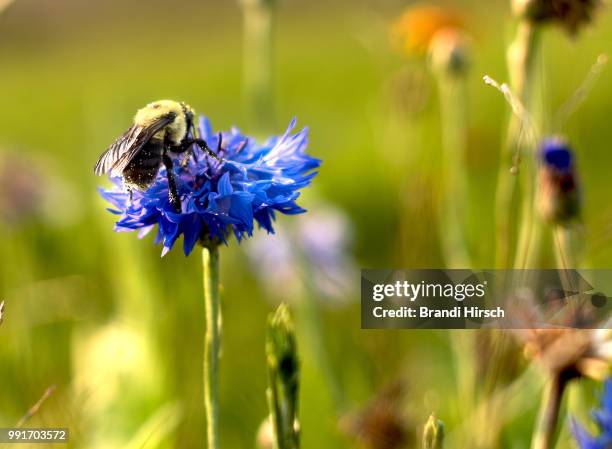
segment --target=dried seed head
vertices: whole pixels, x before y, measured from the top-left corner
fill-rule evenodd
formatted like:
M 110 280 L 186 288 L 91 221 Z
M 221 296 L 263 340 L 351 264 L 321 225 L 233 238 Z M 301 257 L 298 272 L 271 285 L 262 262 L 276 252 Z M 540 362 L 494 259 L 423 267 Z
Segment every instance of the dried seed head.
M 411 438 L 407 421 L 402 405 L 405 395 L 405 388 L 403 382 L 396 382 L 379 392 L 375 398 L 361 410 L 343 417 L 339 423 L 340 430 L 357 441 L 364 447 L 368 449 L 397 449 L 405 446 Z
M 524 331 L 524 352 L 527 357 L 537 362 L 547 371 L 554 374 L 562 374 L 567 378 L 584 376 L 600 380 L 609 375 L 612 358 L 610 351 L 610 331 L 571 329 L 532 329 Z
M 598 8 L 601 4 L 601 0 L 513 0 L 512 4 L 515 14 L 519 17 L 537 24 L 555 23 L 564 28 L 569 34 L 574 35 L 584 26 L 591 22 Z

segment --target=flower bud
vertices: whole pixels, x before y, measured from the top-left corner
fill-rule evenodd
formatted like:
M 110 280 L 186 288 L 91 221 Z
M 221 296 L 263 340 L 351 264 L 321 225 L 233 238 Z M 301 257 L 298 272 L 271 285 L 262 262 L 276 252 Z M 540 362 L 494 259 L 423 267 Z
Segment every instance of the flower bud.
M 443 449 L 444 431 L 444 427 L 443 422 L 437 419 L 433 413 L 429 418 L 424 427 L 423 436 L 423 440 L 422 445 L 423 449 Z
M 538 206 L 541 214 L 548 222 L 559 224 L 565 224 L 573 219 L 578 218 L 580 214 L 580 195 L 574 160 L 574 154 L 564 140 L 559 138 L 552 138 L 544 141 L 540 149 L 539 186 L 539 197 Z
M 426 4 L 408 7 L 403 13 L 391 26 L 391 39 L 395 46 L 402 50 L 408 56 L 420 56 L 425 55 L 433 38 L 438 31 L 448 28 L 457 29 L 463 28 L 463 21 L 460 15 L 450 8 L 444 8 L 437 6 Z
M 281 304 L 269 318 L 266 345 L 269 384 L 268 391 L 268 402 L 273 429 L 275 447 L 299 447 L 300 429 L 298 418 L 299 364 L 294 326 L 289 310 L 285 304 Z
M 448 28 L 438 31 L 432 39 L 429 49 L 429 53 L 432 66 L 435 70 L 441 73 L 446 73 L 450 75 L 457 76 L 463 75 L 469 67 L 470 59 L 470 46 L 467 37 L 460 30 Z

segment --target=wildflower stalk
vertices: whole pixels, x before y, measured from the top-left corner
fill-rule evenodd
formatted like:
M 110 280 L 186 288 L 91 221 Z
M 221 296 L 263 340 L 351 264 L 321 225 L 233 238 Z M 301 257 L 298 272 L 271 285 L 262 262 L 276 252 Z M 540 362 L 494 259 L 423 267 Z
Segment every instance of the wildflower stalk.
M 274 114 L 273 109 L 273 41 L 274 19 L 274 6 L 275 0 L 241 0 L 243 12 L 244 56 L 243 79 L 249 117 L 253 124 L 260 132 L 268 130 L 273 124 Z
M 461 75 L 456 76 L 446 73 L 439 73 L 438 78 L 442 121 L 443 153 L 442 164 L 443 179 L 441 208 L 439 220 L 441 246 L 446 265 L 450 268 L 466 268 L 470 266 L 470 260 L 465 238 L 465 215 L 462 211 L 468 202 L 467 181 L 467 175 L 464 161 L 467 139 L 465 79 Z
M 562 399 L 565 388 L 567 384 L 567 380 L 563 373 L 554 373 L 551 377 L 545 391 L 538 419 L 532 440 L 531 449 L 549 449 L 553 448 L 555 443 L 557 426 Z
M 555 225 L 553 231 L 556 260 L 559 267 L 565 269 L 572 269 L 576 268 L 579 260 L 579 243 L 581 238 L 577 234 L 577 230 L 574 226 Z
M 511 114 L 505 146 L 502 154 L 496 193 L 496 267 L 502 268 L 511 266 L 516 237 L 513 227 L 514 218 L 517 214 L 518 179 L 517 166 L 522 151 L 526 145 L 521 140 L 524 123 L 519 115 Z M 508 61 L 512 91 L 517 95 L 518 99 L 525 107 L 529 108 L 531 94 L 533 84 L 537 51 L 539 44 L 539 34 L 538 26 L 527 20 L 522 20 L 518 26 L 516 38 L 508 50 Z M 525 234 L 530 228 L 523 226 L 521 233 L 522 243 L 518 253 L 524 253 L 528 251 L 529 235 Z M 530 223 L 532 212 L 531 201 L 523 203 L 523 223 Z M 528 186 L 532 183 L 531 174 L 527 173 L 521 177 L 525 179 L 525 198 L 530 198 L 529 192 L 533 189 Z M 524 254 L 517 255 L 517 260 L 524 259 Z M 511 163 L 511 170 L 507 167 Z
M 294 327 L 288 308 L 285 304 L 281 304 L 269 320 L 266 346 L 268 377 L 269 384 L 267 394 L 270 413 L 270 420 L 272 424 L 274 445 L 274 449 L 298 449 L 300 441 L 299 434 L 298 409 L 299 377 L 299 365 Z
M 203 266 L 204 294 L 206 321 L 206 329 L 204 345 L 204 401 L 207 424 L 207 448 L 212 449 L 219 449 L 218 422 L 218 395 L 218 367 L 220 346 L 221 328 L 220 300 L 219 295 L 219 261 L 218 244 L 210 243 L 203 246 Z
M 558 138 L 545 140 L 541 148 L 541 160 L 539 170 L 539 188 L 538 201 L 540 216 L 551 224 L 554 250 L 558 267 L 564 269 L 576 268 L 583 239 L 580 229 L 581 202 L 580 197 L 580 179 L 577 172 L 574 153 L 564 140 Z

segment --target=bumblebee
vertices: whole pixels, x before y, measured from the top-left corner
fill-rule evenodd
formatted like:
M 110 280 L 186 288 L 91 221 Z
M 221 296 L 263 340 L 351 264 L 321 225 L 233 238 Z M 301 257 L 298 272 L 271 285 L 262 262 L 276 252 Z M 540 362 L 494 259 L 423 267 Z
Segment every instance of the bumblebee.
M 194 110 L 185 103 L 168 100 L 161 100 L 149 104 L 137 112 L 133 120 L 134 124 L 100 156 L 94 168 L 94 174 L 99 175 L 107 173 L 122 176 L 131 199 L 133 189 L 145 190 L 152 185 L 162 164 L 166 167 L 169 191 L 169 201 L 178 213 L 182 210 L 173 169 L 173 162 L 169 153 L 180 154 L 189 151 L 190 156 L 194 143 L 216 160 L 219 160 L 216 154 L 212 152 L 204 140 L 197 137 L 194 124 Z

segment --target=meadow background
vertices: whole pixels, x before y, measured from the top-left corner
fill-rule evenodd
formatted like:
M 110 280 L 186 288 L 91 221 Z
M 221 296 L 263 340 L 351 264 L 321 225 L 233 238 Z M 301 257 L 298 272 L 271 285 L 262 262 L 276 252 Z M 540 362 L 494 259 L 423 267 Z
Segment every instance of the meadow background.
M 256 132 L 244 106 L 242 13 L 236 1 L 138 1 L 18 0 L 0 14 L 0 299 L 6 302 L 5 321 L 0 327 L 0 428 L 14 425 L 51 385 L 55 389 L 27 425 L 71 427 L 71 448 L 135 447 L 204 448 L 204 430 L 201 376 L 204 315 L 200 258 L 197 251 L 186 259 L 178 247 L 162 259 L 150 236 L 139 242 L 135 235 L 112 233 L 113 218 L 95 189 L 107 181 L 91 173 L 97 156 L 128 126 L 136 109 L 161 97 L 184 100 L 224 130 L 235 124 L 248 134 Z M 439 267 L 442 263 L 436 230 L 435 198 L 439 181 L 440 124 L 436 85 L 421 60 L 409 60 L 390 46 L 388 25 L 410 2 L 375 0 L 329 2 L 278 0 L 274 71 L 275 133 L 282 133 L 293 116 L 310 129 L 309 152 L 324 161 L 313 187 L 304 192 L 304 203 L 313 211 L 322 200 L 343 210 L 353 226 L 351 251 L 358 267 Z M 315 301 L 321 316 L 320 338 L 332 369 L 322 370 L 298 312 L 296 316 L 302 364 L 301 422 L 304 448 L 355 448 L 355 439 L 338 430 L 338 417 L 364 406 L 379 390 L 400 377 L 406 380 L 406 427 L 415 434 L 433 410 L 445 421 L 450 436 L 467 420 L 457 393 L 461 367 L 452 346 L 466 333 L 453 331 L 361 331 L 357 291 L 352 291 L 341 301 Z M 482 83 L 484 73 L 506 81 L 505 51 L 514 27 L 507 2 L 464 1 L 449 3 L 463 14 L 472 40 L 472 66 L 469 73 L 468 235 L 475 268 L 493 267 L 493 205 L 499 153 L 508 112 L 502 97 Z M 253 448 L 257 429 L 267 412 L 264 346 L 266 318 L 277 302 L 265 291 L 244 254 L 251 242 L 231 242 L 221 255 L 224 337 L 221 367 L 221 438 L 223 448 Z M 576 151 L 584 192 L 584 221 L 587 238 L 583 267 L 607 268 L 612 257 L 611 149 L 612 73 L 608 69 L 564 131 Z M 612 53 L 612 14 L 604 9 L 594 24 L 573 40 L 553 28 L 545 34 L 538 78 L 546 114 L 552 114 L 573 92 L 600 53 Z M 503 431 L 501 447 L 527 447 L 537 407 L 538 376 L 534 374 Z M 345 397 L 341 407 L 331 399 L 327 377 L 333 373 Z M 34 170 L 34 197 L 19 196 L 31 183 Z M 568 434 L 562 435 L 560 447 L 574 447 Z M 359 286 L 359 272 L 353 272 L 354 285 Z M 280 216 L 280 226 L 293 219 Z M 415 436 L 406 446 L 417 446 Z

